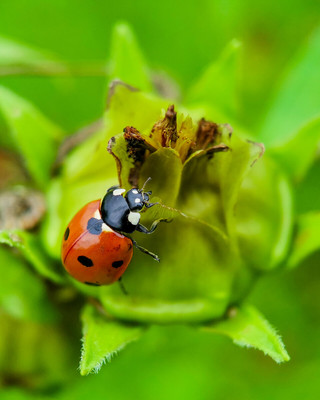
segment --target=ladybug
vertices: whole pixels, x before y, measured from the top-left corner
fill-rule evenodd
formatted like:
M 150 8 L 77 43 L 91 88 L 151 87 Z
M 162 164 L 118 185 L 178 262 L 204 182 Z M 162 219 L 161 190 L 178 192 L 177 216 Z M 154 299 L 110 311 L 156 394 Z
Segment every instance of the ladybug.
M 149 229 L 140 224 L 140 211 L 144 208 L 149 208 L 158 203 L 149 203 L 149 197 L 152 191 L 144 192 L 145 183 L 142 189 L 133 188 L 127 192 L 118 186 L 114 186 L 108 189 L 102 200 L 95 200 L 85 205 L 73 218 L 67 227 L 62 242 L 62 263 L 70 275 L 77 280 L 88 285 L 98 286 L 111 284 L 120 279 L 130 262 L 133 254 L 133 245 L 159 262 L 158 256 L 140 246 L 128 235 L 136 231 L 149 234 L 155 230 L 160 220 L 155 221 Z

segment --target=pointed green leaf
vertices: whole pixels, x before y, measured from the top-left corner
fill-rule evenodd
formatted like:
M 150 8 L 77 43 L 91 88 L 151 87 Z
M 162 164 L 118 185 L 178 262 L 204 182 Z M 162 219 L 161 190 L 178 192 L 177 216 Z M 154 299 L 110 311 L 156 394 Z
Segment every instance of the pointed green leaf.
M 43 282 L 35 276 L 21 260 L 13 255 L 10 251 L 2 246 L 0 246 L 0 269 L 1 273 L 0 286 L 0 308 L 13 317 L 26 320 L 46 322 L 52 321 L 56 316 L 55 312 L 48 300 Z
M 144 327 L 128 324 L 113 320 L 109 320 L 100 314 L 98 312 L 92 305 L 87 305 L 84 310 L 82 315 L 83 331 L 83 342 L 80 366 L 80 371 L 81 375 L 86 375 L 92 372 L 98 372 L 105 361 L 109 362 L 112 358 L 115 355 L 129 343 L 138 339 L 142 334 L 144 330 Z
M 269 149 L 272 156 L 278 161 L 291 177 L 297 180 L 301 180 L 309 169 L 316 156 L 317 150 L 317 146 L 320 141 L 320 118 L 317 118 L 304 126 L 294 134 L 287 140 L 278 144 L 274 147 Z
M 204 331 L 225 335 L 231 338 L 235 344 L 244 347 L 252 347 L 260 350 L 271 357 L 278 363 L 289 361 L 290 358 L 284 346 L 280 337 L 269 323 L 254 307 L 247 305 L 242 305 L 241 308 L 235 307 L 229 310 L 229 314 L 228 319 L 222 321 L 202 328 Z
M 307 42 L 300 52 L 297 57 L 288 68 L 280 85 L 263 123 L 263 128 L 259 139 L 264 142 L 267 147 L 283 142 L 284 139 L 290 140 L 293 135 L 310 121 L 320 117 L 320 81 L 319 76 L 320 54 L 320 28 L 318 28 Z
M 190 89 L 186 97 L 186 102 L 189 104 L 200 103 L 206 103 L 210 105 L 215 109 L 220 109 L 225 115 L 232 115 L 237 112 L 239 107 L 238 94 L 238 90 L 240 74 L 241 43 L 236 40 L 232 40 L 220 56 L 219 59 L 210 64 L 194 85 Z
M 45 61 L 52 61 L 55 57 L 51 54 L 46 51 L 35 48 L 27 44 L 18 42 L 15 40 L 1 36 L 0 37 L 0 76 L 2 72 L 11 73 L 8 69 L 4 70 L 3 67 L 8 66 L 12 67 L 13 66 L 19 67 L 28 65 L 29 66 L 36 66 L 40 68 L 42 67 Z
M 4 231 L 0 231 L 0 242 L 7 245 L 11 247 L 15 247 L 19 249 L 27 261 L 34 267 L 37 272 L 46 278 L 56 283 L 60 283 L 64 282 L 64 279 L 61 273 L 60 274 L 52 260 L 50 260 L 41 247 L 39 238 L 32 234 L 25 231 L 17 230 L 6 231 L 2 230 Z
M 297 230 L 296 235 L 294 240 L 292 252 L 287 263 L 289 268 L 293 268 L 299 265 L 303 260 L 316 251 L 320 250 L 320 212 L 310 212 L 299 217 L 297 225 Z
M 10 134 L 17 148 L 23 156 L 26 166 L 35 181 L 42 187 L 46 187 L 49 179 L 51 169 L 56 153 L 56 140 L 60 137 L 61 133 L 59 129 L 51 122 L 44 117 L 33 105 L 4 87 L 0 87 L 0 111 L 3 115 L 5 120 L 8 125 Z
M 112 136 L 123 131 L 126 126 L 132 126 L 139 130 L 142 134 L 146 131 L 150 134 L 151 129 L 156 121 L 163 117 L 162 110 L 166 110 L 170 104 L 169 101 L 153 95 L 152 94 L 140 92 L 120 82 L 115 82 L 110 89 L 108 107 L 106 118 L 108 128 L 108 132 L 112 132 Z
M 134 34 L 129 25 L 125 23 L 118 23 L 114 28 L 111 45 L 110 68 L 110 76 L 111 80 L 119 80 L 131 85 L 139 89 L 147 92 L 152 90 L 151 82 L 150 82 L 148 74 L 148 69 L 142 53 L 135 38 Z

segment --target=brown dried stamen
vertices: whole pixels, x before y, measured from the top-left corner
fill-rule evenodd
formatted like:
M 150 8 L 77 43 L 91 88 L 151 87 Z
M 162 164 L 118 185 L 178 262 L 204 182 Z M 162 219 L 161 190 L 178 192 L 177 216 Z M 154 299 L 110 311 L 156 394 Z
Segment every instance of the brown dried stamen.
M 162 147 L 170 147 L 174 148 L 179 136 L 177 132 L 177 114 L 174 110 L 174 105 L 170 105 L 167 110 L 165 116 L 163 120 L 157 122 L 153 127 L 151 132 L 150 137 L 156 136 L 160 131 L 160 142 Z
M 206 149 L 210 146 L 212 146 L 216 144 L 219 139 L 221 135 L 220 133 L 218 124 L 214 123 L 215 122 L 208 121 L 203 118 L 199 121 L 198 125 L 198 129 L 196 133 L 196 146 L 194 150 L 197 150 Z
M 139 176 L 140 170 L 146 158 L 150 153 L 156 150 L 149 144 L 146 141 L 141 135 L 139 131 L 135 128 L 129 126 L 124 129 L 124 137 L 126 141 L 127 145 L 127 151 L 128 155 L 133 161 L 134 167 L 130 169 L 129 178 L 129 182 L 132 187 L 138 187 Z

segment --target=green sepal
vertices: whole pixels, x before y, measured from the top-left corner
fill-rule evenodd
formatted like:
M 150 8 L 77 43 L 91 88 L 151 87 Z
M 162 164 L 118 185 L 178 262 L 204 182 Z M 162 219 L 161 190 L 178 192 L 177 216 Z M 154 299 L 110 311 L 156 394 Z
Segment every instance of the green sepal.
M 234 343 L 242 347 L 255 348 L 263 351 L 265 355 L 269 355 L 274 360 L 279 363 L 291 360 L 280 337 L 266 319 L 252 306 L 244 304 L 239 307 L 232 307 L 228 313 L 228 318 L 219 322 L 200 328 L 208 332 L 217 333 L 230 337 Z
M 113 29 L 111 45 L 111 50 L 109 66 L 110 70 L 110 80 L 119 80 L 125 83 L 133 86 L 140 90 L 147 92 L 153 91 L 149 75 L 148 67 L 131 28 L 128 24 L 122 22 L 115 25 Z
M 239 113 L 239 93 L 241 50 L 242 46 L 239 41 L 234 39 L 228 45 L 218 59 L 213 62 L 207 67 L 203 73 L 187 92 L 185 100 L 186 105 L 203 104 L 210 107 L 214 110 L 218 109 L 221 113 L 229 118 Z
M 147 186 L 146 190 L 151 190 L 155 195 L 161 199 L 162 203 L 168 206 L 175 205 L 178 194 L 179 193 L 182 169 L 182 163 L 177 152 L 173 149 L 167 148 L 160 148 L 149 156 L 145 162 L 141 170 L 140 183 L 140 188 L 150 176 L 151 180 Z
M 140 338 L 143 333 L 144 333 L 145 327 L 140 325 L 130 324 L 110 319 L 101 314 L 94 306 L 88 304 L 85 307 L 82 314 L 83 334 L 80 367 L 80 371 L 81 375 L 86 375 L 92 372 L 97 373 L 101 367 L 105 362 L 110 362 L 112 358 L 128 344 Z
M 263 145 L 254 142 L 243 140 L 232 133 L 231 127 L 221 125 L 219 129 L 221 133 L 220 143 L 228 147 L 227 151 L 219 152 L 212 155 L 203 150 L 195 153 L 187 160 L 183 167 L 181 189 L 179 199 L 179 206 L 181 205 L 183 211 L 188 212 L 206 220 L 212 224 L 218 226 L 226 232 L 236 245 L 235 228 L 236 230 L 235 214 L 234 210 L 242 183 L 251 168 L 255 168 L 255 162 L 263 155 L 264 149 Z
M 312 212 L 302 215 L 298 218 L 296 231 L 294 239 L 292 251 L 289 258 L 287 262 L 287 267 L 292 268 L 296 267 L 305 259 L 312 254 L 320 249 L 320 212 Z
M 138 321 L 142 323 L 151 323 L 164 324 L 178 322 L 202 322 L 221 317 L 224 313 L 230 299 L 234 278 L 242 264 L 232 251 L 228 251 L 229 247 L 220 235 L 210 227 L 182 217 L 174 219 L 171 223 L 163 223 L 152 236 L 135 235 L 138 244 L 157 254 L 160 258 L 160 263 L 156 263 L 152 258 L 134 249 L 134 256 L 122 279 L 123 284 L 129 294 L 124 296 L 117 284 L 100 288 L 100 300 L 106 310 L 115 317 L 129 321 Z
M 263 156 L 252 168 L 243 183 L 241 188 L 236 206 L 236 220 L 237 238 L 241 255 L 246 261 L 247 265 L 261 271 L 269 270 L 278 266 L 286 258 L 291 243 L 293 227 L 293 197 L 291 185 L 286 175 L 279 171 L 279 167 L 269 158 Z

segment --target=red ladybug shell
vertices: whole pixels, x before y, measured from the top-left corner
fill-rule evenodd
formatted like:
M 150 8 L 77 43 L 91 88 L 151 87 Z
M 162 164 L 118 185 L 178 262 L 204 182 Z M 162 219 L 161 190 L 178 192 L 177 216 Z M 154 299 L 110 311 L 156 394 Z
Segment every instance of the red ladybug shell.
M 107 225 L 101 222 L 101 228 L 99 233 L 89 229 L 89 221 L 94 218 L 97 221 L 101 220 L 100 209 L 100 200 L 95 200 L 84 206 L 74 217 L 69 224 L 65 232 L 62 244 L 62 261 L 64 266 L 68 273 L 80 282 L 95 286 L 111 284 L 119 279 L 125 271 L 131 260 L 133 253 L 132 240 L 113 230 Z

